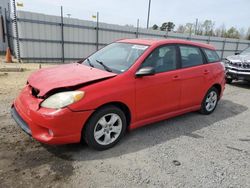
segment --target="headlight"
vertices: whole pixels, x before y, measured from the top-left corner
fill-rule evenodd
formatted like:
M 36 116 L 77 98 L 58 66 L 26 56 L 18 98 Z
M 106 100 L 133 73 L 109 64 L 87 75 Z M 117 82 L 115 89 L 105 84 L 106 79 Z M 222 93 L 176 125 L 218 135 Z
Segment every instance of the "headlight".
M 44 100 L 41 104 L 42 107 L 55 109 L 59 109 L 67 106 L 76 102 L 80 100 L 84 97 L 84 92 L 82 91 L 65 91 L 67 92 L 63 92 L 57 93 L 51 96 Z
M 222 61 L 226 67 L 230 62 L 230 61 L 226 59 L 223 59 Z

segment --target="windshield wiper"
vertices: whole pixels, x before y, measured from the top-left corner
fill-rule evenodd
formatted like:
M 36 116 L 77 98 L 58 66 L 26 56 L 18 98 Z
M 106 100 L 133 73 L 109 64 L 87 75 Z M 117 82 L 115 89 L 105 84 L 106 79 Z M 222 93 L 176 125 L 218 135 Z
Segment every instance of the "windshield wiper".
M 92 67 L 94 67 L 94 66 L 89 59 L 88 57 L 87 59 L 86 59 L 88 64 Z
M 110 68 L 101 61 L 97 60 L 96 61 L 97 63 L 103 66 L 105 70 L 109 72 L 113 72 L 111 68 Z

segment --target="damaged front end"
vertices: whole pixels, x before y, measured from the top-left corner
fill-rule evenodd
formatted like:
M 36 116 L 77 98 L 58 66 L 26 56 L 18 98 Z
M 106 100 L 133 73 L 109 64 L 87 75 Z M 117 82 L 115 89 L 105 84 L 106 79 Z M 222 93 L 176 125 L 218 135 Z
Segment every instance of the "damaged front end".
M 83 126 L 88 117 L 94 112 L 90 110 L 81 112 L 74 112 L 67 107 L 59 108 L 50 108 L 42 107 L 43 102 L 47 100 L 37 96 L 37 91 L 33 89 L 30 85 L 26 85 L 25 87 L 19 95 L 15 100 L 13 104 L 11 109 L 11 113 L 13 118 L 17 123 L 24 131 L 35 139 L 41 142 L 48 144 L 54 144 L 75 143 L 79 142 L 81 138 L 81 131 Z M 74 122 L 72 125 L 72 121 Z
M 246 61 L 236 60 L 225 59 L 224 61 L 226 72 L 226 79 L 227 83 L 231 83 L 234 80 L 243 80 L 250 81 L 250 61 Z
M 23 130 L 37 140 L 44 143 L 51 144 L 75 143 L 80 141 L 82 128 L 89 117 L 93 112 L 93 110 L 89 110 L 76 112 L 72 111 L 68 106 L 84 98 L 85 96 L 84 87 L 116 76 L 116 74 L 110 73 L 100 70 L 93 70 L 90 68 L 82 65 L 70 64 L 47 69 L 42 69 L 34 73 L 30 76 L 26 85 L 14 102 L 11 109 L 12 117 Z

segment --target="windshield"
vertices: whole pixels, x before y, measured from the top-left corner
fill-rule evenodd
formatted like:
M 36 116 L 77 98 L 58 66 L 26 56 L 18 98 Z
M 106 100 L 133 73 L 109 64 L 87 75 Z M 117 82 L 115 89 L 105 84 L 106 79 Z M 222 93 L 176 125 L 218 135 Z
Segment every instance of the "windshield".
M 124 72 L 129 69 L 148 47 L 149 46 L 134 44 L 125 43 L 121 43 L 117 42 L 119 43 L 113 43 L 105 47 L 93 54 L 85 60 L 83 62 L 84 65 L 92 66 L 93 67 L 111 72 L 120 73 Z
M 243 52 L 242 50 L 241 55 L 250 55 L 250 47 L 246 48 Z

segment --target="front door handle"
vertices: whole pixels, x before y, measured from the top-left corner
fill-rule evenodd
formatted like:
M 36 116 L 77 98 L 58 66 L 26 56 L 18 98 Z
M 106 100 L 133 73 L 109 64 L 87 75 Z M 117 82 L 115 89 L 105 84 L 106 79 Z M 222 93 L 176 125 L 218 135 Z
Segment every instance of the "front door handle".
M 177 75 L 175 75 L 175 77 L 174 75 L 172 79 L 175 80 L 180 80 L 180 77 Z
M 204 73 L 205 75 L 210 73 L 210 71 L 208 70 L 204 70 Z

